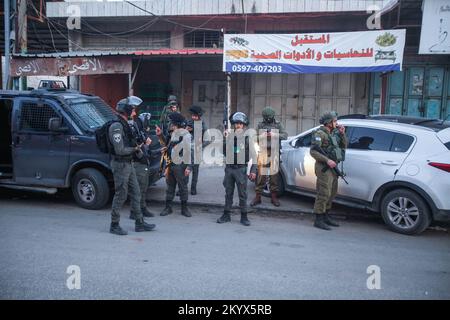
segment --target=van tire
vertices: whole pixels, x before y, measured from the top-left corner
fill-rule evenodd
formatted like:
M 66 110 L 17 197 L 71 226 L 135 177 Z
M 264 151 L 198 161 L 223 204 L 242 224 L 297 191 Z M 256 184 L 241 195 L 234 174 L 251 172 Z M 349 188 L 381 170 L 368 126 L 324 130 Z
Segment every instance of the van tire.
M 416 193 L 407 189 L 398 189 L 390 192 L 385 196 L 383 198 L 381 204 L 381 215 L 386 225 L 392 230 L 399 233 L 410 235 L 420 234 L 427 229 L 431 222 L 430 210 L 424 199 Z M 409 210 L 403 213 L 408 217 L 402 217 L 398 210 L 404 208 Z M 407 218 L 415 223 L 411 227 L 405 226 Z
M 95 210 L 102 209 L 108 203 L 111 193 L 106 177 L 99 171 L 92 168 L 85 168 L 78 171 L 72 178 L 71 187 L 74 198 L 78 205 L 86 209 Z

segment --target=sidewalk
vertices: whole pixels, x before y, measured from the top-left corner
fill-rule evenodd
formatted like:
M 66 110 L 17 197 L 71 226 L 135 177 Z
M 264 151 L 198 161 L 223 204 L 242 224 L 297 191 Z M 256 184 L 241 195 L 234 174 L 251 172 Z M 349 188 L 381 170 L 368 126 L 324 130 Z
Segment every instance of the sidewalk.
M 224 176 L 224 167 L 216 166 L 201 166 L 197 188 L 197 195 L 194 196 L 190 194 L 190 182 L 189 185 L 189 197 L 188 202 L 189 206 L 211 207 L 223 210 L 225 198 L 225 190 L 222 184 Z M 279 208 L 272 205 L 269 197 L 262 197 L 262 204 L 255 207 L 250 207 L 250 203 L 253 199 L 255 195 L 254 186 L 254 182 L 248 181 L 248 199 L 247 201 L 249 212 L 255 212 L 256 209 L 259 213 L 270 213 L 275 214 L 279 213 L 300 214 L 311 214 L 313 211 L 314 199 L 290 193 L 287 193 L 283 196 L 279 198 L 281 205 Z M 152 202 L 160 204 L 165 202 L 166 181 L 162 177 L 155 185 L 150 187 L 147 196 L 147 200 L 151 206 Z M 333 205 L 333 214 L 344 215 L 363 211 L 338 205 Z M 235 189 L 233 208 L 238 208 L 238 200 L 237 189 Z M 175 197 L 174 203 L 180 203 L 179 197 Z

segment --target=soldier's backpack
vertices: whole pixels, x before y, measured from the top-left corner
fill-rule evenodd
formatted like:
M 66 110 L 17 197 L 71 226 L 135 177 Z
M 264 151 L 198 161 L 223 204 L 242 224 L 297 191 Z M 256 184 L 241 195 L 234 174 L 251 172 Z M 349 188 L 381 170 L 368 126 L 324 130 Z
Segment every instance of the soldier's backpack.
M 117 122 L 117 120 L 110 120 L 97 129 L 96 129 L 95 133 L 97 146 L 102 153 L 113 153 L 114 148 L 113 147 L 109 139 L 109 128 L 112 123 Z

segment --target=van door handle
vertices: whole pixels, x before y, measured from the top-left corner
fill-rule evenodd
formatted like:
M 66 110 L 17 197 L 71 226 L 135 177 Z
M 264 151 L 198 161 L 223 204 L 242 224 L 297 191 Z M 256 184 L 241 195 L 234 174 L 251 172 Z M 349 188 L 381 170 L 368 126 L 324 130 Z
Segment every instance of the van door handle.
M 391 166 L 398 166 L 398 163 L 392 160 L 384 160 L 386 161 L 381 161 L 381 164 Z

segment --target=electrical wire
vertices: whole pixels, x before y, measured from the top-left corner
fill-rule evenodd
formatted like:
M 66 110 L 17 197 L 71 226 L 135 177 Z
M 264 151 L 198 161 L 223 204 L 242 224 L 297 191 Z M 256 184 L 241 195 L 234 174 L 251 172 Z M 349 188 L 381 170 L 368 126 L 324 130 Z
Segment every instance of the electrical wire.
M 159 17 L 159 18 L 172 24 L 180 26 L 186 28 L 197 30 L 217 31 L 221 31 L 221 29 L 203 28 L 200 26 L 195 27 L 176 22 L 160 15 L 157 15 L 143 8 L 138 6 L 127 0 L 123 1 L 125 2 L 140 10 L 149 14 L 155 17 Z M 217 16 L 218 15 L 214 16 L 217 17 Z

